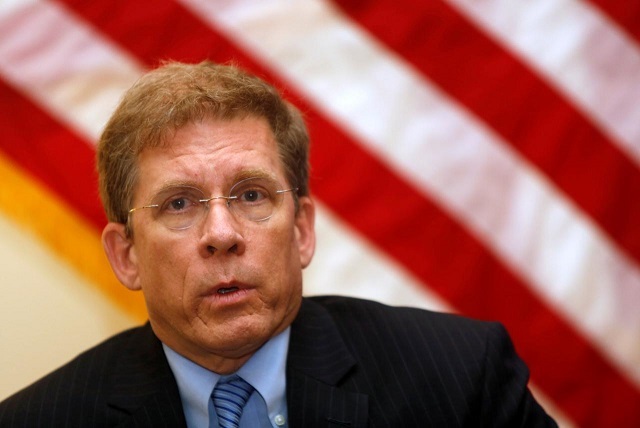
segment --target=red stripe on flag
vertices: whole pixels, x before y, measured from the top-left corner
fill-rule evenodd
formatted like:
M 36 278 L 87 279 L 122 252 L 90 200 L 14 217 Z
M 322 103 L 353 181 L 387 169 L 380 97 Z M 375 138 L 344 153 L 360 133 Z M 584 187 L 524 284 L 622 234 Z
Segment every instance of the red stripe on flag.
M 485 318 L 498 318 L 508 326 L 521 353 L 533 369 L 537 383 L 577 421 L 640 421 L 636 404 L 640 398 L 638 391 L 568 324 L 531 293 L 526 285 L 506 268 L 469 233 L 409 185 L 398 178 L 383 165 L 310 107 L 298 102 L 309 115 L 311 132 L 315 143 L 313 157 L 315 177 L 313 184 L 314 192 L 333 209 L 382 249 L 401 262 L 409 269 L 466 313 Z M 271 75 L 219 34 L 182 8 L 165 0 L 149 2 L 139 1 L 132 8 L 128 1 L 113 1 L 103 10 L 97 9 L 95 3 L 69 0 L 68 4 L 121 45 L 151 65 L 162 57 L 195 62 L 207 57 L 222 62 L 233 59 L 260 75 Z M 170 38 L 165 44 L 157 43 L 151 47 L 136 34 L 141 29 L 154 40 Z M 172 16 L 149 16 L 149 10 L 162 10 Z M 617 396 L 615 405 L 602 397 Z M 269 80 L 277 82 L 277 78 L 270 76 Z
M 627 32 L 638 41 L 640 41 L 640 1 L 636 0 L 627 0 L 623 1 L 617 0 L 590 0 L 587 2 L 594 4 L 610 17 Z
M 0 139 L 0 149 L 24 168 L 44 186 L 57 194 L 73 209 L 84 217 L 100 231 L 105 224 L 106 219 L 100 203 L 97 188 L 97 174 L 95 170 L 95 152 L 91 147 L 66 127 L 61 125 L 26 98 L 0 79 L 0 131 L 3 135 Z
M 404 0 L 401 7 L 395 0 L 377 0 L 366 2 L 338 1 L 343 10 L 373 34 L 412 63 L 423 73 L 466 106 L 501 135 L 530 161 L 542 171 L 604 229 L 623 250 L 640 263 L 640 230 L 637 226 L 637 220 L 640 216 L 640 204 L 628 195 L 640 195 L 640 170 L 588 120 L 560 95 L 520 62 L 475 28 L 458 13 L 440 1 Z
M 61 3 L 66 4 L 99 29 L 100 32 L 144 60 L 151 67 L 155 67 L 164 60 L 180 60 L 186 62 L 198 62 L 208 58 L 232 58 L 235 52 L 226 44 L 216 44 L 211 42 L 210 31 L 206 25 L 185 10 L 183 6 L 170 0 L 152 1 L 127 1 L 57 0 Z

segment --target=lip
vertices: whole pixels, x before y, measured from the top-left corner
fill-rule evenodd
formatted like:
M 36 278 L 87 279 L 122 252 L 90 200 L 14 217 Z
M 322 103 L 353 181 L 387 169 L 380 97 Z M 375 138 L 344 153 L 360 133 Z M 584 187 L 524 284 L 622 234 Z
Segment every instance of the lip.
M 223 303 L 231 303 L 238 302 L 246 298 L 252 288 L 250 285 L 237 281 L 230 281 L 228 282 L 222 282 L 207 290 L 204 294 L 204 298 L 211 301 Z

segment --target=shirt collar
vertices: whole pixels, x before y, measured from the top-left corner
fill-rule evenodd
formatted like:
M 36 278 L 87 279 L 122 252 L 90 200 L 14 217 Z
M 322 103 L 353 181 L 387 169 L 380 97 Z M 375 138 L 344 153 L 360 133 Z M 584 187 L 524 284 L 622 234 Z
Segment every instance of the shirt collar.
M 262 397 L 267 407 L 268 416 L 272 420 L 276 415 L 286 413 L 286 358 L 288 350 L 290 331 L 290 327 L 268 341 L 238 370 L 237 374 L 250 383 Z M 163 348 L 168 362 L 176 380 L 188 426 L 208 426 L 209 416 L 209 400 L 214 387 L 221 376 L 202 367 L 181 355 L 163 343 Z
M 259 349 L 236 373 L 251 384 L 260 394 L 263 398 L 266 404 L 268 414 L 271 421 L 278 414 L 285 414 L 286 410 L 286 358 L 288 351 L 290 332 L 290 326 L 285 331 L 274 337 Z

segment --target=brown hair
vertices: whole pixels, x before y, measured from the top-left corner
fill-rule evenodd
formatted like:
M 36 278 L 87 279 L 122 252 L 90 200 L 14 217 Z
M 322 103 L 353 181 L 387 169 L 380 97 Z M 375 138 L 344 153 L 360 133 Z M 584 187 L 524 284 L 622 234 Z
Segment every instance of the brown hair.
M 289 185 L 298 188 L 297 196 L 308 195 L 308 163 L 309 139 L 305 124 L 298 110 L 283 99 L 275 88 L 258 78 L 230 65 L 220 65 L 205 61 L 198 64 L 189 64 L 170 62 L 146 74 L 127 91 L 102 133 L 97 148 L 97 159 L 100 193 L 109 221 L 126 224 L 137 179 L 137 157 L 143 149 L 164 145 L 167 135 L 191 122 L 210 117 L 221 119 L 231 119 L 249 116 L 264 117 L 268 122 L 274 134 Z

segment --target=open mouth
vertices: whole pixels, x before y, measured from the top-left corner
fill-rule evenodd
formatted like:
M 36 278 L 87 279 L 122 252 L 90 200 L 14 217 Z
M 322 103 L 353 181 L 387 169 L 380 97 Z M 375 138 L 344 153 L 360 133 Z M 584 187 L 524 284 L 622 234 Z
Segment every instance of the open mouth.
M 228 287 L 224 288 L 221 288 L 217 290 L 217 293 L 222 295 L 234 292 L 235 291 L 239 290 L 239 288 L 237 287 Z

